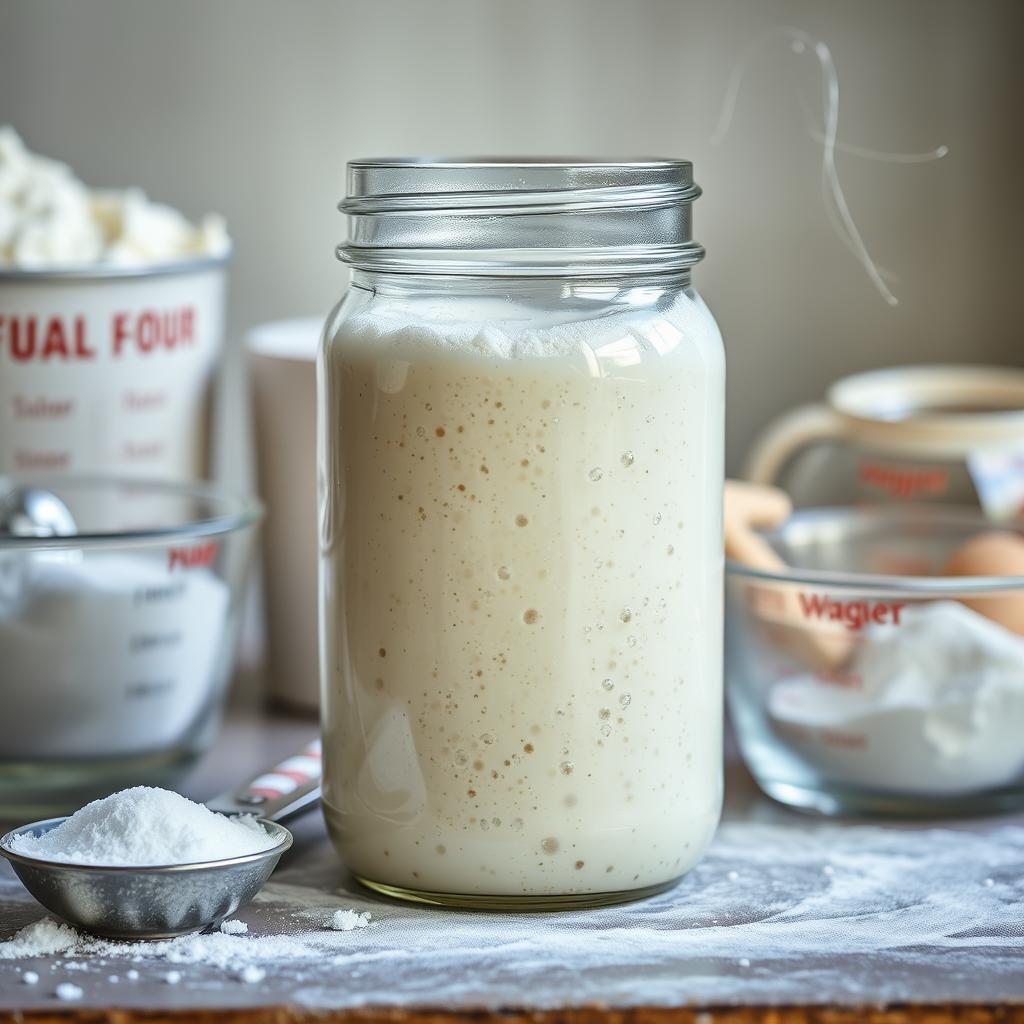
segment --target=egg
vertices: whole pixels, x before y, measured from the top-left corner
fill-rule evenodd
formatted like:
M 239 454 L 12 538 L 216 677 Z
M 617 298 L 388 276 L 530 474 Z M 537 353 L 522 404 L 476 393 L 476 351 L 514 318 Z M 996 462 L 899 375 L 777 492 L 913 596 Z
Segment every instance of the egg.
M 956 549 L 944 566 L 944 575 L 957 577 L 972 576 L 1018 577 L 1022 580 L 1020 589 L 1012 593 L 982 597 L 961 599 L 961 603 L 1016 633 L 1024 636 L 1024 536 L 1015 533 L 994 531 L 977 535 Z

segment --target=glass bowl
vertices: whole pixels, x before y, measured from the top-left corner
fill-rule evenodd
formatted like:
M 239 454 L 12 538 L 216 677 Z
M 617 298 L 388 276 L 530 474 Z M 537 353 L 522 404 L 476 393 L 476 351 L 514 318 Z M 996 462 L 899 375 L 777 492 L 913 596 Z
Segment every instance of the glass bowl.
M 1024 576 L 941 576 L 948 559 L 965 541 L 994 529 L 1024 538 L 1021 526 L 996 526 L 977 511 L 939 506 L 800 509 L 780 528 L 762 533 L 788 568 L 768 573 L 728 561 L 726 579 L 726 670 L 728 707 L 741 751 L 759 786 L 784 804 L 828 814 L 855 813 L 911 815 L 979 814 L 1024 806 L 1024 637 L 1003 623 L 1024 627 Z
M 165 783 L 177 777 L 214 738 L 231 672 L 252 535 L 261 513 L 257 502 L 232 497 L 211 486 L 99 478 L 2 476 L 0 480 L 0 508 L 5 508 L 10 532 L 0 532 L 0 673 L 3 679 L 4 712 L 0 717 L 0 817 L 23 819 L 71 811 L 87 800 L 128 785 Z M 14 525 L 10 512 L 29 494 L 31 506 L 58 520 L 70 512 L 73 532 L 64 536 L 22 520 Z

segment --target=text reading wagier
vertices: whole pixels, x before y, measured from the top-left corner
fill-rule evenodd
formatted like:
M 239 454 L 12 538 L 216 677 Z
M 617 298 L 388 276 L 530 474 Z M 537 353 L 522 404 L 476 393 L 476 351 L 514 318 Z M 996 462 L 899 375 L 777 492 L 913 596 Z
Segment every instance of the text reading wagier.
M 801 612 L 805 618 L 830 621 L 842 623 L 848 630 L 857 631 L 870 624 L 899 626 L 901 613 L 907 602 L 874 601 L 862 600 L 838 601 L 821 594 L 800 592 L 798 596 Z
M 196 339 L 196 314 L 192 305 L 166 310 L 149 309 L 133 313 L 119 312 L 111 315 L 107 330 L 96 332 L 100 337 L 90 337 L 89 323 L 84 315 L 54 316 L 22 316 L 0 315 L 0 357 L 5 355 L 14 362 L 60 362 L 87 361 L 96 358 L 102 345 L 116 358 L 135 353 L 146 355 L 159 351 L 171 351 L 192 346 Z

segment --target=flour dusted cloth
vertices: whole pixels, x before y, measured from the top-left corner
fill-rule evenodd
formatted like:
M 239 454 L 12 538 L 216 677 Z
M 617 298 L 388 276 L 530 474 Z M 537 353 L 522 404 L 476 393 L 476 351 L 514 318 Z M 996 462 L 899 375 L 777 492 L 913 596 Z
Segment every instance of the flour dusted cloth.
M 239 915 L 249 923 L 249 934 L 206 936 L 207 944 L 156 943 L 91 953 L 66 934 L 57 932 L 53 958 L 31 960 L 31 968 L 57 983 L 66 967 L 50 972 L 52 962 L 77 964 L 72 980 L 84 989 L 81 1005 L 170 1008 L 296 1004 L 319 1009 L 423 1005 L 459 1008 L 545 1008 L 602 1002 L 612 1006 L 815 1004 L 852 1005 L 881 1002 L 995 1002 L 1024 1000 L 1024 826 L 966 830 L 819 824 L 792 817 L 790 825 L 726 823 L 700 864 L 674 890 L 636 904 L 574 913 L 510 915 L 450 912 L 377 900 L 348 881 L 314 818 L 302 822 L 296 856 Z M 0 1007 L 52 1006 L 52 990 L 13 983 L 29 960 L 6 959 L 0 942 Z M 9 934 L 41 916 L 7 871 L 0 873 L 0 918 Z M 327 924 L 336 910 L 373 913 L 368 928 L 336 932 Z M 163 980 L 171 948 L 194 950 L 192 960 L 174 960 L 183 984 L 169 987 Z M 259 983 L 247 983 L 237 977 L 251 963 L 266 971 Z M 140 976 L 129 987 L 123 957 Z M 112 972 L 123 980 L 115 990 L 107 979 Z

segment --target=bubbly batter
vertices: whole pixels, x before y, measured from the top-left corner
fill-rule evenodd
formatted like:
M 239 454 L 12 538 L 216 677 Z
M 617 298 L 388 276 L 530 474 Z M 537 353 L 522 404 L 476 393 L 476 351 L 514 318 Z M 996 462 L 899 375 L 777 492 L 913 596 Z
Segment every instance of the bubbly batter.
M 327 348 L 322 370 L 321 528 L 326 817 L 346 863 L 363 879 L 418 891 L 530 896 L 615 892 L 662 885 L 684 874 L 698 858 L 717 823 L 721 797 L 721 534 L 723 363 L 717 329 L 699 298 L 687 292 L 660 314 L 613 316 L 524 333 L 481 316 L 469 330 L 433 320 L 388 322 L 387 311 L 346 318 Z

